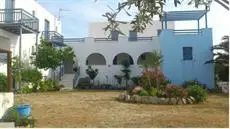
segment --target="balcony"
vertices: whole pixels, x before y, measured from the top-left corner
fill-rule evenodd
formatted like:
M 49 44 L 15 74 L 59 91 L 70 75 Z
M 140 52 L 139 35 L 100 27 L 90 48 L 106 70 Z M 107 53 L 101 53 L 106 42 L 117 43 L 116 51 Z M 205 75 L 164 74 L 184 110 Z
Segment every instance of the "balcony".
M 52 43 L 53 44 L 57 45 L 58 46 L 65 46 L 64 43 L 64 37 L 60 34 L 55 31 L 43 31 L 42 34 L 43 39 L 44 39 Z
M 38 18 L 35 17 L 26 11 L 22 9 L 0 9 L 0 28 L 1 28 L 9 32 L 20 35 L 20 27 L 22 27 L 22 34 L 35 33 L 39 32 L 39 22 Z

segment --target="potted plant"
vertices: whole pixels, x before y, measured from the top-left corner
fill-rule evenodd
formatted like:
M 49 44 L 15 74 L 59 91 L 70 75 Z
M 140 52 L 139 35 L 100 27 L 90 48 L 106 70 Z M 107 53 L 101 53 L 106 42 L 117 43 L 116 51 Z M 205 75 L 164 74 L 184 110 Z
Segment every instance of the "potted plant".
M 18 60 L 20 59 L 17 57 L 13 57 L 12 61 L 13 65 L 12 63 L 13 69 L 13 75 L 17 84 L 19 84 L 19 91 L 21 96 L 20 99 L 20 103 L 22 103 L 17 106 L 17 110 L 20 116 L 23 117 L 29 117 L 31 113 L 31 106 L 28 104 L 24 104 L 23 99 L 24 101 L 23 96 L 21 89 L 22 80 L 21 73 L 21 69 L 18 68 L 19 65 L 22 66 L 22 62 Z

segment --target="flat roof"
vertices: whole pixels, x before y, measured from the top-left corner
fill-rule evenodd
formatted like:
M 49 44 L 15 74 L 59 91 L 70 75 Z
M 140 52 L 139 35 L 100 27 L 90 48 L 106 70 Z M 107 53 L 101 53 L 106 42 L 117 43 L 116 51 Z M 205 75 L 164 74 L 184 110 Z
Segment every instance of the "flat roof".
M 181 21 L 194 20 L 198 20 L 204 16 L 207 12 L 206 10 L 194 10 L 192 11 L 173 11 L 165 12 L 163 16 L 162 21 Z

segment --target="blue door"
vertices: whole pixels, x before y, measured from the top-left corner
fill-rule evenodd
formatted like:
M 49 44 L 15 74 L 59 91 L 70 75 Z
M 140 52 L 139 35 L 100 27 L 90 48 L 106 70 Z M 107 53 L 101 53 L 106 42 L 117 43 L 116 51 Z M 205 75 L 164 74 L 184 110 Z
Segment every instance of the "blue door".
M 8 23 L 12 23 L 13 21 L 13 14 L 14 4 L 14 0 L 5 0 L 5 7 L 6 11 L 5 16 L 5 22 Z
M 195 67 L 193 56 L 193 48 L 191 47 L 183 47 L 183 59 L 181 63 L 182 63 L 182 71 L 183 81 L 185 81 L 194 80 L 195 78 L 195 70 L 194 65 Z

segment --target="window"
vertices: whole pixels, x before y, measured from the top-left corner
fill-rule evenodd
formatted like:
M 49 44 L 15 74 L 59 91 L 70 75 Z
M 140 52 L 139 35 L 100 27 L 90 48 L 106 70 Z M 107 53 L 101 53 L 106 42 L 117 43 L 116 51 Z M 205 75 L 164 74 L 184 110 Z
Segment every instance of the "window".
M 44 29 L 45 33 L 44 37 L 45 39 L 49 39 L 49 36 L 50 24 L 48 20 L 45 20 L 45 24 Z
M 129 31 L 129 41 L 137 41 L 137 32 L 133 31 Z
M 183 60 L 192 60 L 193 58 L 192 47 L 183 47 Z
M 112 40 L 118 40 L 118 32 L 116 31 L 112 31 L 111 33 L 112 37 L 111 35 Z

